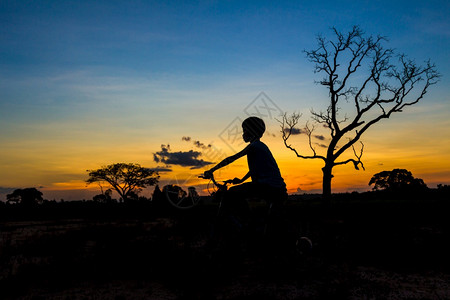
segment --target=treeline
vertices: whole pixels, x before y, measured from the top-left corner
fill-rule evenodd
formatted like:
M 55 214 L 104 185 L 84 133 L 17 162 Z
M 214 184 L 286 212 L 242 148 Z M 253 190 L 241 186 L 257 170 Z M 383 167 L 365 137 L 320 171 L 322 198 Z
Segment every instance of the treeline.
M 35 220 L 76 218 L 103 219 L 116 218 L 150 218 L 159 215 L 173 214 L 175 210 L 165 198 L 163 194 L 157 194 L 149 198 L 141 196 L 124 201 L 114 199 L 100 200 L 95 196 L 90 200 L 80 200 L 64 201 L 62 198 L 60 201 L 43 199 L 39 201 L 4 202 L 0 201 L 0 221 L 16 220 L 20 219 Z
M 133 200 L 119 201 L 113 199 L 109 201 L 87 200 L 69 201 L 43 200 L 38 203 L 10 203 L 0 202 L 0 221 L 23 219 L 39 220 L 65 218 L 88 218 L 92 219 L 127 218 L 150 218 L 167 215 L 180 214 L 188 214 L 190 210 L 179 210 L 172 206 L 162 193 L 155 193 L 152 198 L 138 197 Z M 423 206 L 450 205 L 450 185 L 440 185 L 435 189 L 423 189 L 419 191 L 414 189 L 386 190 L 371 191 L 359 193 L 357 192 L 332 194 L 331 207 L 324 203 L 321 194 L 290 195 L 286 205 L 304 209 L 311 208 L 315 210 L 337 210 L 347 207 L 370 207 L 384 205 L 410 206 L 419 205 Z M 218 205 L 204 205 L 212 202 L 210 196 L 202 197 L 200 203 L 193 210 L 215 210 Z

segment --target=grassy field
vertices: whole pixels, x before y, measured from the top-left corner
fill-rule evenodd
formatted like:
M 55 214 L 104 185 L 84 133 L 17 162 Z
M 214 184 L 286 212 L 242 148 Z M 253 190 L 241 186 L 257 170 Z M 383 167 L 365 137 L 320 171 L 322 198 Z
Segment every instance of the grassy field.
M 87 202 L 48 203 L 30 208 L 1 204 L 0 209 L 0 288 L 3 299 L 450 299 L 450 293 L 450 220 L 449 216 L 450 198 L 447 190 L 431 190 L 426 192 L 409 194 L 370 193 L 334 195 L 331 206 L 324 205 L 318 195 L 299 195 L 290 197 L 283 216 L 289 223 L 313 241 L 313 251 L 294 263 L 262 256 L 264 245 L 249 249 L 238 257 L 224 255 L 212 260 L 207 244 L 212 222 L 215 217 L 217 204 L 206 202 L 189 211 L 178 211 L 167 206 L 150 202 L 127 204 L 106 204 Z

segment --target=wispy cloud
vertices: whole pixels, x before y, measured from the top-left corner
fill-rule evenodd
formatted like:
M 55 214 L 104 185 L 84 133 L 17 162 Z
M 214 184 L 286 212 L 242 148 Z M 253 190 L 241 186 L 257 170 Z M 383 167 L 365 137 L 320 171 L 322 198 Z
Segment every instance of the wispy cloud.
M 286 128 L 283 130 L 287 133 L 289 133 L 290 130 L 291 134 L 292 135 L 297 135 L 304 134 L 305 132 L 305 130 L 298 128 L 295 127 L 291 129 Z
M 4 187 L 0 187 L 0 194 L 5 194 L 13 192 L 16 188 Z
M 153 168 L 149 168 L 149 170 L 154 171 L 160 173 L 172 172 L 173 170 L 171 168 L 165 167 L 158 167 L 160 166 Z
M 192 140 L 192 138 L 187 136 L 183 136 L 182 139 L 183 141 L 187 141 L 188 142 L 192 141 L 195 147 L 202 149 L 207 149 L 212 147 L 212 145 L 210 144 L 207 145 L 197 140 Z
M 322 135 L 314 135 L 315 138 L 319 140 L 324 141 L 326 138 Z

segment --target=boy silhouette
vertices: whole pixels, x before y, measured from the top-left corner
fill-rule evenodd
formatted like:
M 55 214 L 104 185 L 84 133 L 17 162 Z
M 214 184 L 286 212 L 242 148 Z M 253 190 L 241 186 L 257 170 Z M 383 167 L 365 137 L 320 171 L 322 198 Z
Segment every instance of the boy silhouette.
M 242 179 L 234 178 L 232 183 L 237 185 L 230 188 L 225 195 L 222 203 L 229 207 L 242 207 L 247 205 L 245 199 L 251 197 L 264 198 L 271 206 L 281 204 L 287 199 L 287 192 L 285 183 L 281 175 L 277 164 L 270 150 L 260 139 L 263 135 L 265 131 L 265 124 L 263 120 L 257 117 L 249 117 L 243 121 L 242 125 L 244 142 L 249 143 L 244 149 L 237 153 L 226 158 L 209 170 L 204 172 L 204 178 L 211 178 L 214 171 L 227 165 L 244 156 L 247 156 L 248 165 L 249 171 Z M 243 183 L 249 178 L 251 178 L 251 182 Z

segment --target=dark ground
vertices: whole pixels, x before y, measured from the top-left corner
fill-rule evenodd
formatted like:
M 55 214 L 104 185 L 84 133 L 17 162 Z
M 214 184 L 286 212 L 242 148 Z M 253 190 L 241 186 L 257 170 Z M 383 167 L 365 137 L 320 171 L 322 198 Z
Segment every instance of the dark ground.
M 256 248 L 230 261 L 224 255 L 212 260 L 207 244 L 207 239 L 217 206 L 202 204 L 190 211 L 176 211 L 156 206 L 148 202 L 129 205 L 122 204 L 76 203 L 50 203 L 34 208 L 0 205 L 0 299 L 450 299 L 450 220 L 449 216 L 450 200 L 448 192 L 434 190 L 423 194 L 399 195 L 376 193 L 334 195 L 333 207 L 325 207 L 316 199 L 304 196 L 297 199 L 292 196 L 285 216 L 295 227 L 311 238 L 314 244 L 313 251 L 307 256 L 297 260 L 265 259 Z

